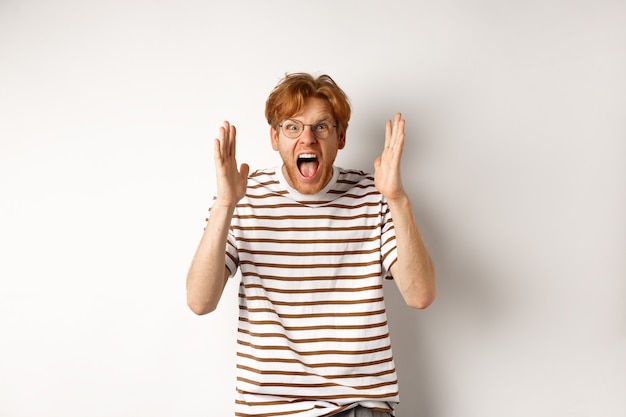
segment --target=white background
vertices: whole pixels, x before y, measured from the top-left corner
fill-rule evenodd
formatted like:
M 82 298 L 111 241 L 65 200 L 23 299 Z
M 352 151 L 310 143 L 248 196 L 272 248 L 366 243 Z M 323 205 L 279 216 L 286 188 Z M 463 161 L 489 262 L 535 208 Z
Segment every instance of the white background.
M 624 417 L 626 409 L 626 3 L 616 0 L 444 1 L 166 1 L 0 0 L 0 415 L 4 417 L 229 416 L 233 411 L 236 322 L 236 282 L 230 282 L 218 311 L 198 318 L 186 306 L 184 284 L 186 271 L 203 228 L 214 187 L 211 141 L 225 118 L 239 127 L 239 160 L 257 168 L 278 164 L 278 156 L 271 149 L 263 113 L 266 96 L 286 72 L 329 73 L 350 96 L 354 109 L 345 147 L 336 164 L 369 170 L 382 145 L 385 120 L 401 110 L 408 121 L 403 176 L 438 271 L 438 300 L 424 312 L 404 306 L 393 283 L 386 284 L 393 342 L 401 383 L 400 417 Z

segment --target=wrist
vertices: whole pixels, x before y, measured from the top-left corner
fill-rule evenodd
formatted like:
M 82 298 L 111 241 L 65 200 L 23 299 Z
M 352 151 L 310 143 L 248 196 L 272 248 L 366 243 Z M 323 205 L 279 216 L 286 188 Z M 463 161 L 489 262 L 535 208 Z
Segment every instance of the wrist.
M 228 200 L 224 200 L 217 198 L 216 198 L 213 203 L 211 207 L 211 211 L 215 210 L 219 210 L 234 211 L 234 210 L 236 206 L 237 202 L 232 201 Z
M 400 192 L 396 193 L 395 193 L 393 197 L 386 197 L 387 204 L 396 206 L 399 205 L 411 204 L 410 199 L 407 193 L 403 191 Z

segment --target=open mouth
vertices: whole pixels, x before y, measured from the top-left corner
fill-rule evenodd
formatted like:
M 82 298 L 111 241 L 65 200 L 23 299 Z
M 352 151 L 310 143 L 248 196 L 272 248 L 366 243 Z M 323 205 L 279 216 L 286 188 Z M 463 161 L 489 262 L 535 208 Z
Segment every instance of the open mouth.
M 305 178 L 311 178 L 315 176 L 319 167 L 319 162 L 316 155 L 311 153 L 306 153 L 298 156 L 297 163 L 298 169 L 301 175 Z

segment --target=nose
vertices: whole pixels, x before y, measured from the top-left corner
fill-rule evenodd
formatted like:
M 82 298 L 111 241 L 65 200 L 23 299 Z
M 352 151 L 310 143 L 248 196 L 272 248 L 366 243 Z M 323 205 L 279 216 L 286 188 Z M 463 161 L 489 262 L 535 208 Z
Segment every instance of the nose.
M 299 138 L 298 138 L 301 143 L 315 143 L 317 140 L 310 125 L 305 125 L 303 130 Z

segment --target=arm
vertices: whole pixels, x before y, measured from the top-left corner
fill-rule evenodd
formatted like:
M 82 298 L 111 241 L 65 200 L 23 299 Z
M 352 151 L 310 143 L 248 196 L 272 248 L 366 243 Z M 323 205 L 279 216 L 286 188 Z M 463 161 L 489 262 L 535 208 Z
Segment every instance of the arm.
M 249 168 L 247 164 L 242 164 L 240 170 L 237 170 L 236 155 L 236 128 L 225 121 L 224 126 L 220 128 L 220 137 L 214 141 L 214 157 L 217 179 L 217 197 L 211 210 L 209 220 L 189 269 L 186 282 L 187 296 L 187 302 L 192 311 L 197 314 L 205 314 L 211 312 L 217 307 L 230 272 L 226 267 L 224 260 L 227 238 L 231 220 L 237 203 L 245 195 Z
M 377 188 L 386 199 L 394 222 L 398 257 L 396 262 L 391 268 L 391 272 L 398 287 L 404 299 L 409 306 L 422 309 L 428 307 L 434 300 L 436 291 L 434 268 L 427 249 L 415 220 L 410 200 L 403 187 L 400 175 L 400 164 L 404 140 L 404 123 L 399 112 L 395 117 L 393 122 L 387 121 L 386 128 L 385 145 L 382 155 L 375 160 L 375 183 Z

